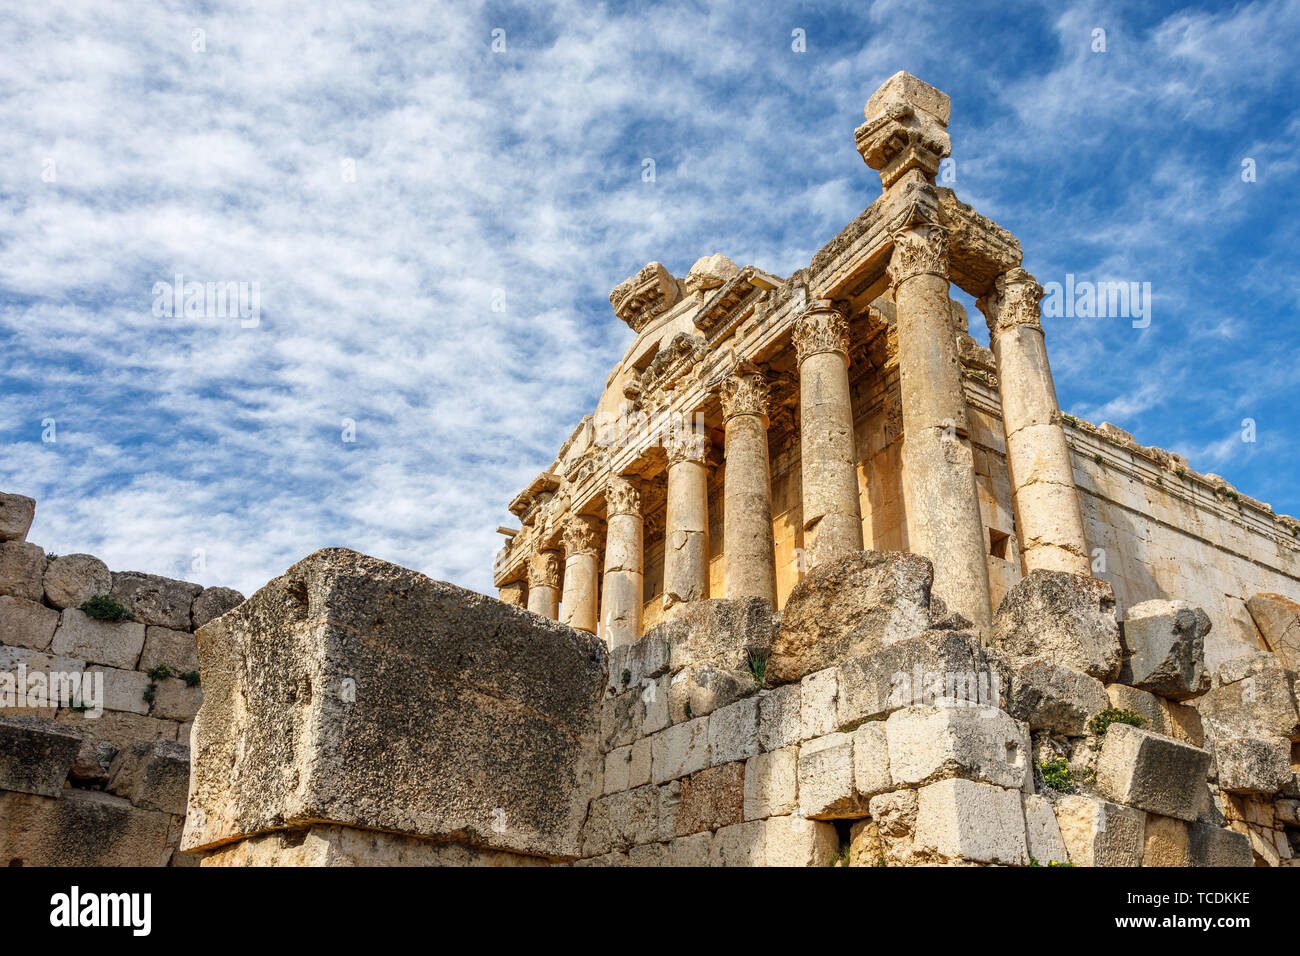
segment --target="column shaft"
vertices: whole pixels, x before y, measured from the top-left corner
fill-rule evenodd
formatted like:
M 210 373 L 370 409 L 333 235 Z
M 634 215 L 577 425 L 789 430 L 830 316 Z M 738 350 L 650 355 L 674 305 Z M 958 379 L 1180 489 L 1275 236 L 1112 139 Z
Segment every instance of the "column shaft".
M 897 232 L 889 273 L 894 287 L 904 432 L 903 461 L 905 502 L 910 549 L 930 558 L 934 565 L 934 590 L 952 610 L 958 611 L 987 633 L 991 619 L 985 538 L 976 485 L 973 452 L 968 440 L 966 404 L 949 300 L 947 236 L 943 227 L 921 222 Z
M 599 528 L 596 520 L 588 516 L 574 516 L 566 522 L 563 533 L 566 557 L 562 603 L 562 622 L 576 629 L 596 634 L 598 618 L 597 602 L 599 585 L 598 542 Z
M 729 377 L 723 384 L 722 396 L 725 418 L 724 525 L 724 596 L 729 599 L 752 597 L 764 598 L 775 607 L 776 599 L 775 559 L 771 507 L 771 489 L 768 448 L 768 389 L 763 376 L 755 369 L 745 368 Z
M 1073 471 L 1044 342 L 1038 309 L 1044 290 L 1027 272 L 1018 268 L 998 277 L 993 292 L 978 302 L 989 323 L 991 345 L 997 364 L 1009 476 L 1023 572 L 1040 568 L 1088 575 L 1092 574 Z
M 669 438 L 664 571 L 664 608 L 666 612 L 678 605 L 707 598 L 709 549 L 708 531 L 707 470 L 706 460 L 710 444 L 708 437 L 685 426 Z
M 539 550 L 531 556 L 529 565 L 528 610 L 553 620 L 557 619 L 559 602 L 561 569 L 561 558 L 558 550 L 548 548 Z
M 813 300 L 794 326 L 793 334 L 799 360 L 800 392 L 801 468 L 805 563 L 810 568 L 863 548 L 862 522 L 857 473 L 857 460 L 847 368 L 848 322 L 827 300 Z
M 643 526 L 640 489 L 631 481 L 620 476 L 610 479 L 606 489 L 607 523 L 602 620 L 603 635 L 610 648 L 634 642 L 640 637 L 643 602 L 644 559 Z

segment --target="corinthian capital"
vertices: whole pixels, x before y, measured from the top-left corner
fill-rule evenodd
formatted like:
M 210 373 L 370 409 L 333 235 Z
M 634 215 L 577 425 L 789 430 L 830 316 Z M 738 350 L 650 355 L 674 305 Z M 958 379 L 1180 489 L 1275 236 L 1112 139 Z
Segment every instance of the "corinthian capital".
M 528 566 L 528 583 L 530 588 L 545 587 L 559 588 L 560 583 L 561 565 L 558 551 L 549 549 L 536 551 L 530 558 Z
M 796 321 L 793 327 L 792 336 L 796 349 L 798 361 L 801 363 L 809 356 L 824 352 L 835 352 L 847 358 L 849 342 L 849 329 L 848 322 L 843 313 L 833 307 L 830 300 L 814 299 L 809 303 L 809 307 Z
M 770 389 L 765 377 L 756 367 L 745 365 L 737 369 L 721 383 L 721 398 L 725 420 L 740 415 L 757 415 L 767 422 L 770 396 Z
M 926 222 L 918 222 L 907 225 L 893 234 L 894 247 L 888 270 L 890 281 L 895 288 L 906 280 L 919 275 L 930 274 L 947 279 L 949 272 L 949 247 L 946 229 L 938 224 Z
M 631 480 L 620 476 L 610 477 L 606 487 L 606 497 L 608 515 L 622 514 L 641 515 L 641 493 L 637 484 Z
M 1034 277 L 1022 268 L 1016 267 L 998 276 L 992 291 L 977 301 L 978 306 L 984 314 L 992 339 L 996 339 L 1001 333 L 1019 326 L 1035 329 L 1041 332 L 1040 303 L 1045 291 Z
M 688 426 L 683 426 L 670 431 L 665 447 L 670 465 L 688 461 L 705 462 L 711 446 L 711 440 L 708 435 Z
M 565 523 L 562 534 L 567 556 L 579 554 L 594 554 L 598 551 L 600 532 L 598 521 L 590 516 L 578 515 L 569 518 Z

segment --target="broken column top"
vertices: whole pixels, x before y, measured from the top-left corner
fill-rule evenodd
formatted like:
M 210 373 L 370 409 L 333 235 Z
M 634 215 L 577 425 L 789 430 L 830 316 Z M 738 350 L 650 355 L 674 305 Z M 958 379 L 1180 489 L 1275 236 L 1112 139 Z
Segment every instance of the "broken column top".
M 941 159 L 950 153 L 951 146 L 947 131 L 950 114 L 950 99 L 946 94 L 901 70 L 888 79 L 869 99 L 864 110 L 866 123 L 854 132 L 857 148 L 867 164 L 881 173 L 882 185 L 887 189 L 915 168 L 926 181 L 933 183 Z

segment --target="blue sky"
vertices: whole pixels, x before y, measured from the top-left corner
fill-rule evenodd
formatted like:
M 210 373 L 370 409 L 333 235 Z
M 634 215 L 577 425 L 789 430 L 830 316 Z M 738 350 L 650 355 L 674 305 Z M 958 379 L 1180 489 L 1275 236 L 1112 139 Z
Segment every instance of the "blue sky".
M 1048 345 L 1063 409 L 1094 421 L 1110 420 L 1287 513 L 1297 514 L 1297 210 L 1300 2 L 1173 6 L 1092 3 L 582 4 L 81 3 L 17 5 L 0 24 L 0 488 L 39 499 L 32 539 L 54 552 L 91 551 L 112 565 L 253 590 L 316 547 L 344 545 L 485 591 L 507 500 L 549 461 L 596 396 L 633 335 L 608 309 L 608 290 L 653 258 L 683 276 L 697 257 L 716 252 L 788 276 L 880 193 L 852 143 L 868 95 L 901 68 L 949 93 L 957 195 L 1016 234 L 1038 279 L 1151 282 L 1152 322 L 1143 330 L 1120 318 L 1047 320 Z M 258 283 L 260 317 L 154 315 L 155 285 L 179 274 L 200 282 Z M 792 50 L 793 30 L 805 31 L 806 53 Z M 1242 441 L 1242 420 L 1255 421 L 1255 442 Z M 974 334 L 988 336 L 972 306 Z

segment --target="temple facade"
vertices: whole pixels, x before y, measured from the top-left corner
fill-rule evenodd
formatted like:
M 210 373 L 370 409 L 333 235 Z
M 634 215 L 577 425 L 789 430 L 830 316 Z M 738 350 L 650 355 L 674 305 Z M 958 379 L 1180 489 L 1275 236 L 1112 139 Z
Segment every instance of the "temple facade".
M 1154 598 L 1188 599 L 1207 609 L 1215 626 L 1206 651 L 1210 666 L 1268 646 L 1246 605 L 1259 592 L 1300 600 L 1300 523 L 1242 494 L 1217 476 L 1196 474 L 1179 455 L 1140 445 L 1126 431 L 1061 414 L 1039 321 L 1043 286 L 1024 269 L 1018 239 L 935 182 L 941 160 L 950 153 L 948 96 L 906 73 L 898 73 L 870 97 L 854 142 L 865 163 L 880 174 L 883 193 L 804 267 L 785 279 L 718 254 L 702 257 L 682 279 L 654 261 L 612 290 L 611 307 L 637 334 L 591 414 L 582 420 L 553 462 L 509 503 L 521 527 L 499 529 L 509 539 L 496 558 L 494 581 L 502 599 L 622 646 L 701 598 L 762 597 L 780 609 L 794 586 L 817 565 L 862 549 L 920 553 L 934 562 L 934 594 L 983 633 L 1005 593 L 1029 571 L 1040 568 L 1100 577 L 1113 585 L 1120 608 Z M 988 348 L 969 335 L 967 310 L 951 295 L 954 285 L 976 299 L 990 332 Z

